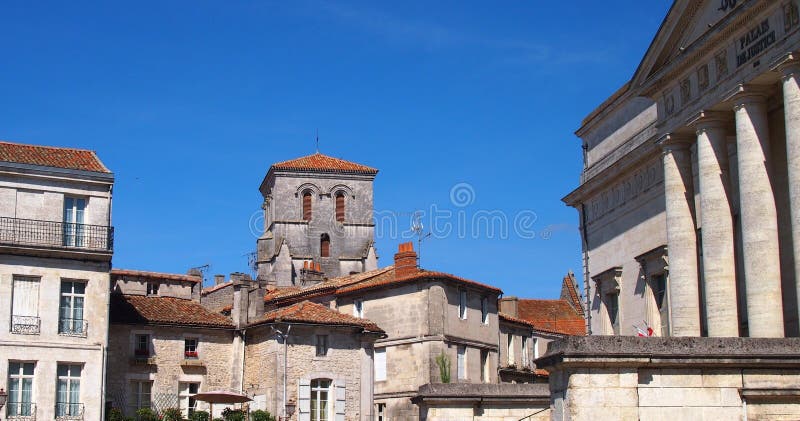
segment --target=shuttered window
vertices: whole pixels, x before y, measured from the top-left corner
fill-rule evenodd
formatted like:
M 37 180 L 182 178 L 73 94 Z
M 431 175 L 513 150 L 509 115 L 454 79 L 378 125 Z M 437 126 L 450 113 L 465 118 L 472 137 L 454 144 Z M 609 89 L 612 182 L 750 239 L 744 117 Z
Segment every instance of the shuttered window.
M 458 346 L 457 351 L 457 376 L 460 381 L 466 379 L 466 346 Z
M 312 193 L 309 191 L 304 191 L 302 201 L 302 206 L 303 220 L 310 221 L 312 217 Z
M 40 280 L 36 277 L 18 276 L 14 276 L 13 281 L 13 292 L 12 315 L 19 316 L 27 316 L 34 317 L 38 316 L 38 309 L 39 287 Z
M 375 381 L 384 381 L 387 379 L 386 366 L 386 348 L 376 348 L 374 352 L 375 376 Z
M 335 211 L 336 221 L 341 222 L 345 222 L 345 196 L 343 192 L 338 192 L 335 197 Z
M 320 246 L 320 256 L 323 257 L 329 257 L 330 255 L 330 238 L 327 234 L 323 234 L 321 235 Z

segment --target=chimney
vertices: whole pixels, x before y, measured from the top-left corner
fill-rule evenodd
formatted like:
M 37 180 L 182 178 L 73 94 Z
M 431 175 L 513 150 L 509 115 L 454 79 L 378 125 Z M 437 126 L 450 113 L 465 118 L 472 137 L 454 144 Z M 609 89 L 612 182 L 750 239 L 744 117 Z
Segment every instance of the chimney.
M 219 285 L 225 282 L 225 276 L 221 274 L 217 274 L 215 275 L 214 276 L 214 285 Z
M 394 257 L 395 263 L 395 274 L 396 278 L 401 278 L 413 275 L 418 271 L 417 264 L 417 255 L 414 250 L 412 242 L 399 244 L 398 254 L 397 252 Z
M 500 299 L 499 306 L 499 311 L 513 317 L 518 317 L 518 298 L 514 296 L 507 296 L 509 297 L 504 297 Z

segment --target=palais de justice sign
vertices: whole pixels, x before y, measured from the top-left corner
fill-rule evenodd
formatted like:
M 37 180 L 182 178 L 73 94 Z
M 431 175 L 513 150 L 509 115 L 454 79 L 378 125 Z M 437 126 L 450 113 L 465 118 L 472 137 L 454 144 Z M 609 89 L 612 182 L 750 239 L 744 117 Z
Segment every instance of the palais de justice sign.
M 770 25 L 769 19 L 765 19 L 760 23 L 753 27 L 745 34 L 738 39 L 736 43 L 737 52 L 736 57 L 737 67 L 740 67 L 751 59 L 764 51 L 776 41 L 776 34 L 774 29 Z

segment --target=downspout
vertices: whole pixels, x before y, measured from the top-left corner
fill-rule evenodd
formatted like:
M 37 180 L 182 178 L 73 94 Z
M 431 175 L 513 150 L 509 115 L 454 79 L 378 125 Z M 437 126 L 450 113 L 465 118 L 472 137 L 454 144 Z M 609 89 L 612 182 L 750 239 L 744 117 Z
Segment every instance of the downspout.
M 585 301 L 585 311 L 586 329 L 587 335 L 592 335 L 591 316 L 590 280 L 590 279 L 588 244 L 588 236 L 586 210 L 586 205 L 582 202 L 580 211 L 581 217 L 581 229 L 583 253 L 584 279 Z
M 287 391 L 287 382 L 288 360 L 288 339 L 292 324 L 288 324 L 285 334 L 279 330 L 275 330 L 279 336 L 283 339 L 284 345 L 284 357 L 283 361 L 284 365 L 283 370 L 283 390 L 282 407 L 280 410 L 283 415 L 283 419 L 288 419 L 286 413 Z

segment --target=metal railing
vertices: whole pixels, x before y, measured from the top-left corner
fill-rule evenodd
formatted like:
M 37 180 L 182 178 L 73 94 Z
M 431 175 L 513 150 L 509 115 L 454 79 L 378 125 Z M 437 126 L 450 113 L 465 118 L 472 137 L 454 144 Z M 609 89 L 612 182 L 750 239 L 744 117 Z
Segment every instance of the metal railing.
M 64 336 L 83 337 L 87 337 L 88 325 L 88 320 L 83 319 L 79 319 L 61 318 L 59 321 L 59 329 L 58 334 Z
M 31 402 L 7 402 L 6 418 L 9 420 L 22 421 L 35 420 L 36 416 L 36 404 Z
M 35 335 L 40 333 L 40 318 L 36 316 L 30 316 L 12 315 L 11 328 L 11 333 L 18 334 Z
M 84 415 L 84 403 L 56 403 L 55 408 L 55 420 L 82 420 Z
M 102 251 L 113 251 L 114 228 L 109 226 L 83 224 L 4 217 L 0 217 L 0 243 L 6 244 L 40 246 L 70 249 L 84 249 Z

